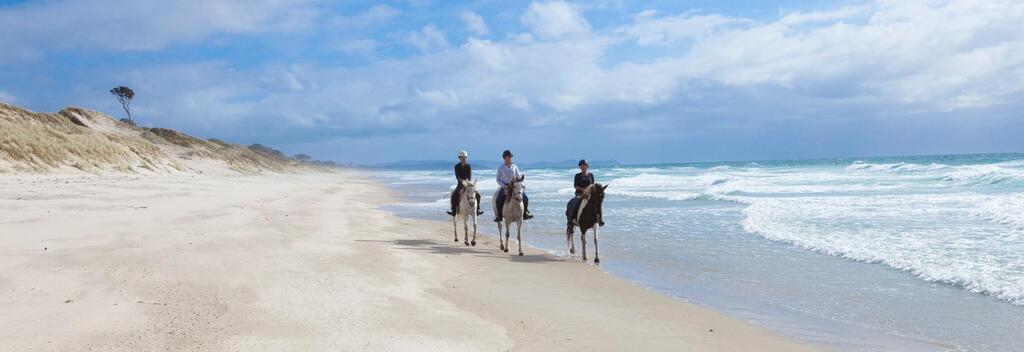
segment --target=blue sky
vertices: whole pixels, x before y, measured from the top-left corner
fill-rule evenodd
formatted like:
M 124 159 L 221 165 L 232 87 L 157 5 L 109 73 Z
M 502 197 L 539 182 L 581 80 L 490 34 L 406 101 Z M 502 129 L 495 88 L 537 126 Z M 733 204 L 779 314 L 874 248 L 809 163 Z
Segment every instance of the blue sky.
M 142 125 L 176 128 L 201 137 L 273 145 L 291 154 L 308 153 L 317 158 L 359 163 L 413 159 L 448 159 L 465 148 L 476 158 L 496 158 L 506 147 L 527 161 L 587 158 L 639 162 L 742 160 L 914 154 L 1024 151 L 1024 3 L 1017 1 L 924 1 L 910 0 L 783 2 L 775 1 L 464 1 L 412 0 L 391 2 L 288 0 L 260 1 L 79 1 L 0 1 L 0 100 L 40 111 L 55 111 L 70 105 L 88 107 L 119 117 L 123 114 L 108 89 L 125 84 L 137 92 L 133 113 Z

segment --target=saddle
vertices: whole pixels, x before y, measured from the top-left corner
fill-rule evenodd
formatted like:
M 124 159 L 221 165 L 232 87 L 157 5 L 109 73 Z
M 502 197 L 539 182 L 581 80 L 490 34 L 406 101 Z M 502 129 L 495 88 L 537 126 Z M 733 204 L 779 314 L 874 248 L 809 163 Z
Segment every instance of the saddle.
M 586 207 L 589 198 L 581 195 L 570 200 L 569 204 L 567 204 L 566 215 L 570 217 L 572 223 L 578 226 L 578 220 L 582 214 L 583 209 Z M 574 201 L 578 203 L 575 214 L 570 214 L 571 208 Z
M 466 190 L 467 189 L 463 188 L 458 190 L 458 193 L 454 195 L 456 200 L 454 203 L 454 209 L 456 213 L 459 211 L 459 207 L 461 206 L 461 201 L 463 196 L 464 198 Z M 475 193 L 479 194 L 479 191 Z

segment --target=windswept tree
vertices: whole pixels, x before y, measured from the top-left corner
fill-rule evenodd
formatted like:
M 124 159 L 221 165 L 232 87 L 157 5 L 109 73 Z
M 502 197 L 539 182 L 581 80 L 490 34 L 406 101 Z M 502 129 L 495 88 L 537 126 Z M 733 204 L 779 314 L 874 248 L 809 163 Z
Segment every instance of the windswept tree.
M 131 88 L 123 86 L 119 86 L 114 88 L 110 92 L 116 97 L 118 101 L 122 106 L 126 113 L 128 117 L 128 124 L 134 125 L 130 112 L 130 104 L 135 94 Z

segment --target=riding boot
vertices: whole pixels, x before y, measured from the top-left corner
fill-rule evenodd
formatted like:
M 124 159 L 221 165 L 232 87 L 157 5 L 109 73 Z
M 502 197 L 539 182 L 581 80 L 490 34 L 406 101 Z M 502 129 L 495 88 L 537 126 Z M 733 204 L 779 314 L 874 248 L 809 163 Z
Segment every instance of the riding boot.
M 532 219 L 534 216 L 530 213 L 528 208 L 529 204 L 529 202 L 528 198 L 524 197 L 524 210 L 523 219 L 526 220 Z
M 455 187 L 457 188 L 452 192 L 451 197 L 451 210 L 446 212 L 449 215 L 454 217 L 457 212 L 459 187 Z
M 505 196 L 504 196 L 503 192 L 498 192 L 497 198 L 495 200 L 496 209 L 495 210 L 495 217 L 494 222 L 502 222 L 502 213 L 504 204 L 504 200 Z
M 478 193 L 476 193 L 477 205 L 477 216 L 485 214 L 483 213 L 485 212 L 481 211 L 480 205 L 482 204 L 481 199 L 481 195 Z

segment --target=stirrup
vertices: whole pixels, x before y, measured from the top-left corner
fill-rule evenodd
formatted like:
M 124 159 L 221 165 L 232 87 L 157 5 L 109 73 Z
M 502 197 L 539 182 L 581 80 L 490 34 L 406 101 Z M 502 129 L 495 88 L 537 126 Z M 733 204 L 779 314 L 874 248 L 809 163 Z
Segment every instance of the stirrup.
M 456 213 L 454 211 L 450 210 L 446 211 L 447 214 L 451 216 L 455 216 Z

